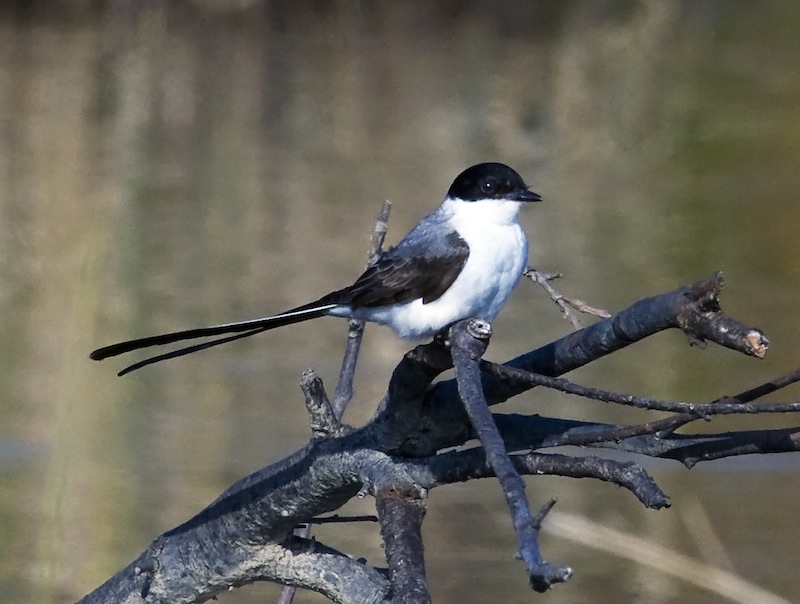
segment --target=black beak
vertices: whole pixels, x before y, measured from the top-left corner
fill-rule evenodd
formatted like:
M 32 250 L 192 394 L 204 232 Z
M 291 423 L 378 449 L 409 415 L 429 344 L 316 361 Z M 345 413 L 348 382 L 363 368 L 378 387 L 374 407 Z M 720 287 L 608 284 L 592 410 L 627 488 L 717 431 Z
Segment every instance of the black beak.
M 527 189 L 520 189 L 515 192 L 514 197 L 515 200 L 523 202 L 532 202 L 541 201 L 542 197 L 538 194 L 534 192 Z

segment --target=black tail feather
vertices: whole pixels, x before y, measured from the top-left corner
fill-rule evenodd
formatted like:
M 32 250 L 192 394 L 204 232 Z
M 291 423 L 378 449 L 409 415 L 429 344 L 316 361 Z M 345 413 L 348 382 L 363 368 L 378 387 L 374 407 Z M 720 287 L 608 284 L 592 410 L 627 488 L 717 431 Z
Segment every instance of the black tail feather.
M 191 346 L 179 349 L 166 353 L 145 359 L 129 366 L 120 371 L 117 375 L 121 377 L 136 370 L 151 364 L 165 360 L 182 356 L 208 348 L 260 333 L 270 328 L 265 327 L 249 331 Z
M 327 315 L 329 310 L 338 305 L 313 303 L 286 312 L 276 316 L 240 322 L 193 329 L 136 339 L 122 342 L 103 347 L 93 351 L 90 355 L 91 360 L 101 360 L 139 349 L 168 344 L 184 340 L 200 338 L 232 333 L 240 334 L 238 336 L 216 340 L 205 345 L 192 346 L 182 350 L 194 351 L 264 331 L 316 318 Z M 172 358 L 171 353 L 160 355 L 166 358 Z M 178 354 L 173 356 L 182 356 Z

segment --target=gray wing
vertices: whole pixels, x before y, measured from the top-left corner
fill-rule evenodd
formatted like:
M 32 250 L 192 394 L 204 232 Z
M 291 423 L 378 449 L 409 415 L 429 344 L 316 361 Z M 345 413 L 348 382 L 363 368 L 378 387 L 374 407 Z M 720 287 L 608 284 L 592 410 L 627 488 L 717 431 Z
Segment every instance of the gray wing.
M 423 303 L 429 303 L 441 297 L 459 275 L 469 255 L 469 245 L 452 229 L 444 235 L 437 228 L 435 237 L 428 232 L 414 230 L 398 246 L 383 253 L 351 286 L 325 296 L 320 302 L 333 302 L 350 305 L 353 309 L 384 306 L 403 303 L 422 298 Z

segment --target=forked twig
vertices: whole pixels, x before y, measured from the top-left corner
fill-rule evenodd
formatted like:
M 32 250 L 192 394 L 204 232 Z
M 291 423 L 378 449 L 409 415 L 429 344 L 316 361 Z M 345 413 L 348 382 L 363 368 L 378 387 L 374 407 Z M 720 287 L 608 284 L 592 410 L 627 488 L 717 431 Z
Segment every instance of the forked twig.
M 575 329 L 580 329 L 582 325 L 575 311 L 586 314 L 590 314 L 602 318 L 609 318 L 611 315 L 608 311 L 594 307 L 576 298 L 571 298 L 564 295 L 559 292 L 552 286 L 550 282 L 556 279 L 564 277 L 561 273 L 544 273 L 528 266 L 523 275 L 538 284 L 547 292 L 551 299 L 559 308 L 565 319 L 569 320 Z

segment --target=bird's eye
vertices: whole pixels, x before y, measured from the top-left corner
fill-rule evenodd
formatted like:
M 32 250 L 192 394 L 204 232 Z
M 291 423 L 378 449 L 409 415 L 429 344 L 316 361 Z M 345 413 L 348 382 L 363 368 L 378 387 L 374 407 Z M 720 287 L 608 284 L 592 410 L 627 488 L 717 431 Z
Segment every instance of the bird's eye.
M 485 178 L 481 183 L 481 189 L 484 194 L 494 194 L 497 189 L 497 182 L 492 178 Z

